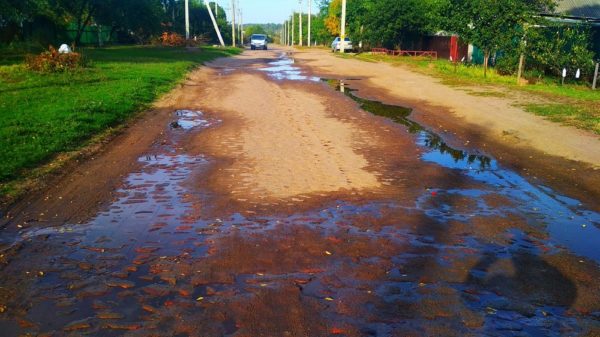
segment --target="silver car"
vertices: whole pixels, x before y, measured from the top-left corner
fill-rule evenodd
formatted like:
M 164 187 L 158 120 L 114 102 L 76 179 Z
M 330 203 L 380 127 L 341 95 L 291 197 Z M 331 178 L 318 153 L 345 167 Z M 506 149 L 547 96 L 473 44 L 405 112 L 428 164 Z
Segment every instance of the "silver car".
M 262 34 L 253 34 L 250 39 L 250 45 L 252 50 L 259 49 L 267 50 L 268 48 L 268 39 L 266 35 Z
M 331 46 L 332 52 L 340 51 L 341 49 L 340 37 L 336 37 L 334 41 L 332 42 Z M 350 38 L 346 37 L 344 43 L 343 42 L 344 47 L 344 51 L 351 51 L 354 49 L 351 41 Z

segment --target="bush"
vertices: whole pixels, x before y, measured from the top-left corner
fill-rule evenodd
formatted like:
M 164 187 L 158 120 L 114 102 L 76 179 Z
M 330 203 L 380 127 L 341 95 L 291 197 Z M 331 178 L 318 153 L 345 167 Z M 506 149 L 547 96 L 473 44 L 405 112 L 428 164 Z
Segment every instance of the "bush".
M 180 35 L 176 33 L 169 33 L 165 32 L 161 35 L 160 41 L 163 46 L 185 46 L 186 44 L 186 40 Z
M 509 54 L 504 54 L 502 57 L 498 58 L 495 67 L 496 71 L 501 75 L 512 75 L 516 74 L 518 70 L 518 66 L 519 56 L 513 52 Z
M 83 66 L 83 60 L 81 54 L 73 52 L 66 54 L 61 54 L 52 46 L 50 46 L 48 51 L 43 52 L 38 55 L 28 55 L 26 58 L 26 64 L 28 69 L 39 72 L 46 73 L 64 72 L 77 69 Z
M 536 69 L 542 71 L 546 74 L 556 76 L 560 76 L 563 68 L 567 68 L 570 74 L 575 72 L 577 68 L 581 70 L 583 78 L 591 78 L 594 54 L 591 50 L 590 45 L 591 40 L 589 27 L 583 26 L 554 26 L 548 25 L 547 27 L 534 29 L 530 31 L 528 39 L 529 44 L 527 53 L 528 57 L 528 62 Z

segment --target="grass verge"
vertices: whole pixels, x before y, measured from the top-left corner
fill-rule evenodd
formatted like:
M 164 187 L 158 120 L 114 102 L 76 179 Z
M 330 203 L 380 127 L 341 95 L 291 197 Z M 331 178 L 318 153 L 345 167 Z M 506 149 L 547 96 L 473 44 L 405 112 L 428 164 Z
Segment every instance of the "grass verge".
M 338 55 L 339 57 L 356 59 L 369 62 L 384 62 L 396 65 L 406 66 L 415 71 L 441 79 L 444 84 L 456 86 L 494 86 L 507 89 L 523 91 L 540 97 L 553 103 L 549 104 L 525 104 L 525 110 L 547 118 L 550 120 L 592 131 L 600 135 L 600 90 L 594 90 L 583 84 L 572 83 L 561 86 L 556 79 L 541 79 L 536 83 L 525 85 L 516 85 L 516 76 L 506 76 L 498 74 L 493 68 L 488 70 L 487 79 L 483 75 L 483 70 L 482 66 L 459 65 L 455 68 L 453 64 L 445 60 L 432 60 L 407 57 L 397 57 L 385 55 L 373 55 L 366 53 L 354 55 L 350 54 Z M 489 93 L 473 92 L 472 94 L 478 96 L 489 96 L 502 97 L 501 93 L 493 92 Z
M 84 50 L 83 53 L 90 65 L 84 69 L 66 73 L 40 74 L 29 71 L 17 60 L 0 65 L 0 196 L 11 196 L 18 192 L 18 181 L 25 179 L 38 167 L 56 158 L 59 154 L 80 149 L 108 130 L 122 124 L 172 88 L 194 67 L 213 59 L 238 53 L 239 49 L 222 49 L 207 47 L 195 50 L 179 48 L 145 47 L 136 46 Z

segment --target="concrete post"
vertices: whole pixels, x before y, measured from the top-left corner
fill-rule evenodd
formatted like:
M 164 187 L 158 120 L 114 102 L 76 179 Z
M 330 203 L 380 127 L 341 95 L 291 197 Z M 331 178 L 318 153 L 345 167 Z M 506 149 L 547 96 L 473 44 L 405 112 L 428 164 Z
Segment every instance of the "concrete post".
M 600 63 L 597 62 L 596 64 L 594 76 L 592 88 L 594 90 L 596 89 L 597 79 L 598 81 L 599 69 Z

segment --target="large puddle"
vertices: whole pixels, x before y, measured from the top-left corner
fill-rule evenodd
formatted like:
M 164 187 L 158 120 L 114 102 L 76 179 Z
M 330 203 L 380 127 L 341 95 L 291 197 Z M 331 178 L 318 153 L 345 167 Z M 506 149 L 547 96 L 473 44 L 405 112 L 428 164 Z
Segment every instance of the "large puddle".
M 427 149 L 420 159 L 454 170 L 459 170 L 471 179 L 485 183 L 491 189 L 487 191 L 466 191 L 456 190 L 439 192 L 450 194 L 479 196 L 491 193 L 505 197 L 514 203 L 509 207 L 490 209 L 484 206 L 467 214 L 459 214 L 436 209 L 428 211 L 428 215 L 440 221 L 447 221 L 455 219 L 467 219 L 471 216 L 486 214 L 493 214 L 503 216 L 514 213 L 526 216 L 531 225 L 546 228 L 555 244 L 567 247 L 572 251 L 600 263 L 600 214 L 585 208 L 579 201 L 557 193 L 547 186 L 533 184 L 512 170 L 502 168 L 495 159 L 480 153 L 472 153 L 451 147 L 438 135 L 410 119 L 411 109 L 387 104 L 358 97 L 347 81 L 333 80 L 325 80 L 331 87 L 345 94 L 358 103 L 363 110 L 385 117 L 405 126 L 410 133 L 416 134 L 416 143 Z M 423 204 L 420 199 L 417 204 Z
M 305 71 L 298 67 L 294 66 L 295 60 L 291 58 L 286 54 L 282 54 L 277 61 L 272 62 L 268 63 L 268 67 L 262 68 L 260 70 L 265 72 L 272 78 L 278 80 L 308 81 L 317 82 L 321 81 L 320 77 L 311 76 L 307 75 Z
M 86 224 L 22 230 L 14 244 L 0 253 L 0 331 L 3 336 L 36 335 L 67 336 L 397 336 L 399 331 L 414 336 L 550 336 L 577 335 L 599 319 L 597 286 L 598 265 L 581 259 L 581 255 L 600 262 L 599 215 L 584 208 L 578 201 L 554 193 L 551 189 L 531 183 L 483 153 L 470 153 L 446 144 L 442 138 L 409 119 L 410 110 L 356 97 L 348 86 L 331 81 L 331 85 L 349 95 L 366 110 L 405 125 L 424 150 L 421 160 L 461 174 L 485 187 L 443 190 L 431 185 L 412 205 L 402 205 L 393 200 L 368 200 L 358 203 L 339 200 L 309 211 L 255 216 L 237 213 L 209 217 L 210 195 L 203 187 L 212 159 L 184 153 L 177 136 L 202 131 L 216 123 L 199 111 L 175 111 L 171 125 L 173 144 L 157 146 L 153 154 L 139 158 L 142 168 L 126 177 L 111 204 Z M 306 74 L 287 73 L 289 64 L 275 63 L 273 72 L 275 79 L 295 79 Z

